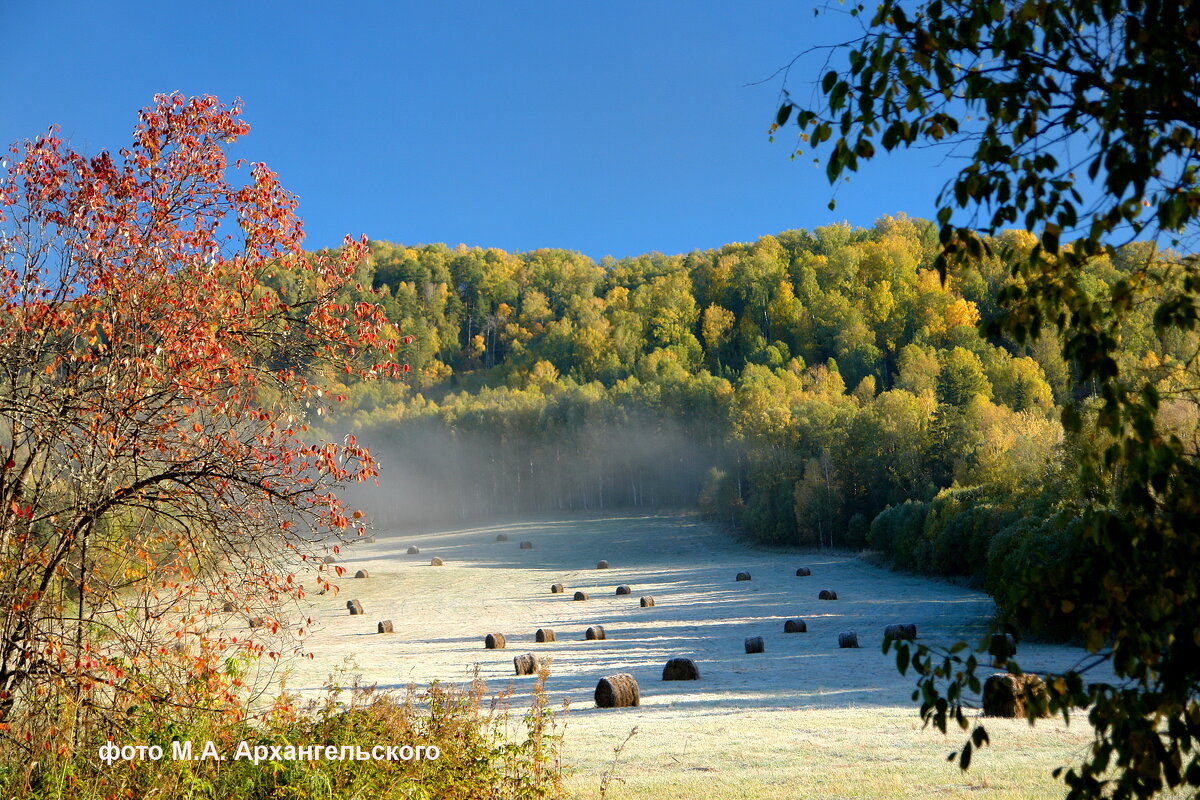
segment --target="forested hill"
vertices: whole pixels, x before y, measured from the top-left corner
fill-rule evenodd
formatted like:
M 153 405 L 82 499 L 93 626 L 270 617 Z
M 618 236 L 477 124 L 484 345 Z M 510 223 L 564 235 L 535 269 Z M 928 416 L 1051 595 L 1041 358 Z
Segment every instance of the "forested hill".
M 392 511 L 372 502 L 384 518 L 697 503 L 709 514 L 735 522 L 765 541 L 859 547 L 871 544 L 908 567 L 983 576 L 992 540 L 1014 526 L 1049 519 L 1071 491 L 1057 406 L 1065 397 L 1086 398 L 1089 387 L 1075 385 L 1052 336 L 1026 345 L 981 339 L 978 322 L 999 313 L 994 297 L 1010 277 L 1009 263 L 1034 244 L 1033 236 L 1014 230 L 992 242 L 997 256 L 945 283 L 930 268 L 938 244 L 931 224 L 901 216 L 884 218 L 868 229 L 840 225 L 793 231 L 707 251 L 596 262 L 578 253 L 552 249 L 513 254 L 496 249 L 376 243 L 358 278 L 358 298 L 380 302 L 411 342 L 398 348 L 413 368 L 407 382 L 350 385 L 329 431 L 364 435 L 383 456 Z M 1134 308 L 1129 314 L 1124 368 L 1170 381 L 1173 359 L 1188 343 L 1158 340 Z M 1092 265 L 1091 287 L 1098 295 L 1145 260 L 1148 250 L 1133 248 Z M 1180 430 L 1194 430 L 1194 415 L 1176 411 Z

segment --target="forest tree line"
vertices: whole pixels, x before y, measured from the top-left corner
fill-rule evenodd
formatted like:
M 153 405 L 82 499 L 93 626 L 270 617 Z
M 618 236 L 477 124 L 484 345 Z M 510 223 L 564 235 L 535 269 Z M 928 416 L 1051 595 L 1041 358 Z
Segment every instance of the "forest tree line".
M 883 218 L 870 228 L 835 225 L 680 255 L 655 254 L 599 262 L 563 249 L 513 253 L 492 249 L 373 242 L 346 302 L 377 301 L 410 341 L 398 347 L 412 369 L 406 381 L 349 382 L 326 430 L 363 436 L 393 469 L 385 504 L 369 501 L 385 521 L 492 513 L 696 504 L 709 516 L 738 525 L 763 542 L 875 549 L 901 567 L 938 574 L 969 576 L 1001 597 L 1024 560 L 1060 551 L 1078 488 L 1058 413 L 1068 398 L 1087 408 L 1091 387 L 1076 381 L 1053 335 L 1025 343 L 980 337 L 980 322 L 1002 313 L 994 298 L 1012 279 L 1011 265 L 1036 243 L 1032 235 L 1011 230 L 991 241 L 994 256 L 944 281 L 930 266 L 940 249 L 933 224 L 900 216 Z M 1126 315 L 1120 368 L 1164 391 L 1162 414 L 1174 432 L 1195 442 L 1198 409 L 1169 392 L 1187 379 L 1196 333 L 1155 334 L 1147 311 L 1134 307 Z M 1098 297 L 1154 259 L 1151 245 L 1133 245 L 1090 263 L 1087 288 Z

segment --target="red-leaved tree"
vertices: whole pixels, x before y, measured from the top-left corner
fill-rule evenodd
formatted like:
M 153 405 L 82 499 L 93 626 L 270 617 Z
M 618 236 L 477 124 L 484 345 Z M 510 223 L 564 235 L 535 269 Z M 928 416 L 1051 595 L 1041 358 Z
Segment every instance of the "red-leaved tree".
M 55 132 L 12 147 L 0 175 L 0 667 L 0 727 L 36 748 L 67 748 L 72 726 L 121 723 L 123 711 L 135 706 L 242 712 L 244 699 L 230 656 L 282 656 L 307 624 L 289 608 L 315 586 L 329 587 L 319 555 L 361 532 L 361 513 L 348 514 L 335 493 L 339 485 L 374 478 L 377 464 L 352 438 L 340 443 L 307 441 L 306 419 L 332 400 L 311 378 L 318 366 L 368 378 L 393 376 L 403 368 L 387 359 L 395 338 L 377 306 L 339 302 L 338 292 L 366 252 L 365 242 L 348 241 L 334 258 L 305 256 L 296 200 L 264 165 L 227 164 L 226 149 L 249 130 L 238 109 L 211 98 L 170 95 L 143 110 L 129 148 L 88 158 L 73 151 Z M 268 290 L 263 276 L 289 277 L 273 283 L 300 289 Z M 31 723 L 35 717 L 68 721 L 55 727 Z M 248 179 L 236 184 L 230 177 L 248 165 Z

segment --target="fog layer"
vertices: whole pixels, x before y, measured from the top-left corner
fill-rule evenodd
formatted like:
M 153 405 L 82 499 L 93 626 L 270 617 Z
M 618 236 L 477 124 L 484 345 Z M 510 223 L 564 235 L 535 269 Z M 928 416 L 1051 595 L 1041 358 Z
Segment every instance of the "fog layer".
M 622 508 L 675 507 L 695 505 L 705 473 L 718 461 L 719 448 L 689 437 L 680 423 L 645 415 L 618 423 L 585 422 L 518 434 L 502 429 L 468 430 L 452 428 L 438 418 L 423 418 L 387 430 L 373 429 L 367 442 L 381 463 L 379 486 L 356 487 L 346 496 L 350 503 L 365 510 L 377 527 L 393 527 L 542 511 L 594 511 Z

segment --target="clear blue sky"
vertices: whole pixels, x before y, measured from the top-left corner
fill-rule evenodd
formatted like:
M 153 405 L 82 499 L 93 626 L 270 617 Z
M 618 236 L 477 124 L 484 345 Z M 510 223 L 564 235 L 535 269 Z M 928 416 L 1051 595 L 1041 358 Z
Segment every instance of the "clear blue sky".
M 346 233 L 405 243 L 444 242 L 522 250 L 551 246 L 620 257 L 652 251 L 675 253 L 840 221 L 866 226 L 888 212 L 931 217 L 934 196 L 948 175 L 939 154 L 903 154 L 880 160 L 838 190 L 836 212 L 826 209 L 833 189 L 808 157 L 791 160 L 792 132 L 767 141 L 780 83 L 753 86 L 810 45 L 835 42 L 854 33 L 849 18 L 837 13 L 812 16 L 813 2 L 410 2 L 346 4 L 297 2 L 62 2 L 37 4 L 0 0 L 0 21 L 8 31 L 0 87 L 0 142 L 34 136 L 56 122 L 80 151 L 115 150 L 129 142 L 136 111 L 160 91 L 242 98 L 252 130 L 235 155 L 268 164 L 300 198 L 310 248 L 336 245 Z M 820 57 L 791 80 L 794 95 L 819 76 Z

